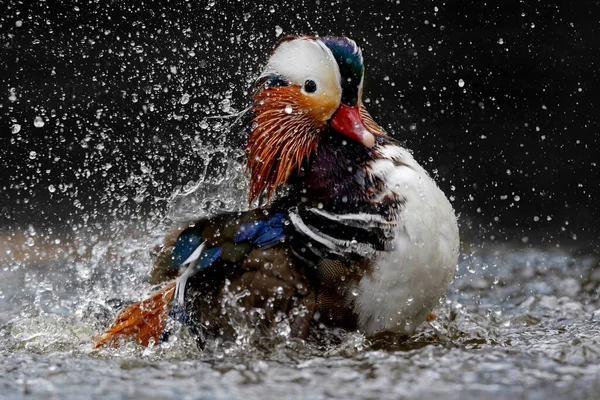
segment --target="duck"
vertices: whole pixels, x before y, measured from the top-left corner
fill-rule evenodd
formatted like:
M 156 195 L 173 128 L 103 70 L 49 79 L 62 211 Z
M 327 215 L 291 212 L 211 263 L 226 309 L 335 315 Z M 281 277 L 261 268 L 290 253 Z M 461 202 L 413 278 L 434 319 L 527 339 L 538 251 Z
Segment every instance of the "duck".
M 274 329 L 283 329 L 291 337 L 306 339 L 316 327 L 331 327 L 360 332 L 368 337 L 383 333 L 411 336 L 443 298 L 456 270 L 459 248 L 459 233 L 456 215 L 447 197 L 408 149 L 385 132 L 369 114 L 362 99 L 365 71 L 363 56 L 356 42 L 346 37 L 297 35 L 283 38 L 275 46 L 255 84 L 251 105 L 242 122 L 247 132 L 246 167 L 249 178 L 249 205 L 263 198 L 263 205 L 246 211 L 221 213 L 193 222 L 165 240 L 157 255 L 150 282 L 164 286 L 151 296 L 122 310 L 111 327 L 96 339 L 95 348 L 115 344 L 121 337 L 132 338 L 146 347 L 166 339 L 166 319 L 173 318 L 183 323 L 204 342 L 210 338 L 235 339 L 241 323 L 265 334 Z

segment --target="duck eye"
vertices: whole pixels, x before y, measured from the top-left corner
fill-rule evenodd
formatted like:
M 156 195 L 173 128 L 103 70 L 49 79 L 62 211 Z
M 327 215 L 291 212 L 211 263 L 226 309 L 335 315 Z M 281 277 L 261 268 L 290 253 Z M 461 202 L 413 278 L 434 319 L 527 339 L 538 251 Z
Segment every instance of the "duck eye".
M 304 84 L 304 88 L 305 92 L 309 93 L 313 93 L 316 92 L 317 88 L 317 85 L 315 81 L 308 79 L 310 80 L 306 80 Z

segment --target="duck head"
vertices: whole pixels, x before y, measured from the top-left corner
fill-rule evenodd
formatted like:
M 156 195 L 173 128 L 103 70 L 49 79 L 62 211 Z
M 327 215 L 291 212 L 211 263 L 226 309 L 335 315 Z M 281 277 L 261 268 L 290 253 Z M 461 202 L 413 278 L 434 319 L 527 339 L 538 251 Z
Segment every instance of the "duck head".
M 323 133 L 332 129 L 369 148 L 375 145 L 375 135 L 384 133 L 372 120 L 361 103 L 364 69 L 362 54 L 355 42 L 345 37 L 323 37 L 291 36 L 283 39 L 277 44 L 262 73 L 258 78 L 251 111 L 253 116 L 247 148 L 248 160 L 247 167 L 251 175 L 250 202 L 265 191 L 268 199 L 278 186 L 286 181 L 292 172 L 299 169 L 303 160 L 307 159 L 316 149 Z

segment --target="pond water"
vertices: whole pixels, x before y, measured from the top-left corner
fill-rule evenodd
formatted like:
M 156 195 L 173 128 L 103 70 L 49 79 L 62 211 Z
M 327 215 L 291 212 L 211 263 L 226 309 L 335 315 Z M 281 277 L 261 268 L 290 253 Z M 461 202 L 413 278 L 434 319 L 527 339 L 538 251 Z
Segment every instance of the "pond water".
M 30 230 L 21 234 L 4 233 L 0 240 L 2 276 L 0 294 L 0 398 L 169 398 L 200 398 L 223 399 L 250 398 L 462 398 L 596 398 L 600 386 L 600 303 L 597 292 L 600 281 L 599 258 L 590 251 L 549 248 L 533 245 L 464 243 L 455 279 L 436 313 L 438 317 L 425 325 L 408 342 L 390 338 L 370 342 L 358 333 L 336 333 L 337 340 L 326 346 L 278 337 L 265 342 L 211 343 L 202 353 L 184 330 L 177 331 L 170 342 L 146 349 L 131 343 L 117 349 L 92 350 L 90 338 L 110 322 L 121 302 L 137 300 L 153 290 L 145 280 L 150 267 L 149 249 L 164 232 L 164 225 L 121 222 L 95 230 L 81 230 L 72 235 L 44 234 Z

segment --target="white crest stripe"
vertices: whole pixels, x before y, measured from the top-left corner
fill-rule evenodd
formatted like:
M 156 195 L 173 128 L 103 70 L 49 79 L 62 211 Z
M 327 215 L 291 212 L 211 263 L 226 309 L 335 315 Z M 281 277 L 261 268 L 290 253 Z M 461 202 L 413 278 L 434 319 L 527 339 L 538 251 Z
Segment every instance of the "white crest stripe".
M 312 239 L 324 245 L 330 249 L 334 251 L 338 250 L 336 245 L 331 241 L 324 238 L 318 235 L 309 228 L 302 220 L 298 214 L 293 212 L 289 214 L 289 216 L 292 223 L 296 229 L 308 236 Z
M 317 230 L 312 230 L 309 226 L 308 227 L 297 213 L 293 212 L 289 214 L 292 224 L 301 232 L 318 242 L 324 245 L 334 252 L 338 254 L 351 252 L 355 252 L 363 254 L 372 253 L 376 251 L 371 244 L 361 243 L 354 241 L 343 240 L 337 239 Z
M 185 265 L 190 264 L 183 273 L 177 279 L 175 292 L 173 298 L 182 306 L 184 306 L 185 288 L 188 279 L 192 276 L 197 272 L 195 262 L 200 256 L 205 247 L 205 242 L 198 246 L 194 252 L 181 264 L 181 266 Z
M 387 225 L 394 225 L 394 224 L 386 220 L 381 215 L 364 213 L 340 214 L 334 214 L 320 209 L 314 208 L 308 209 L 313 213 L 326 218 L 330 220 L 343 223 L 346 222 L 355 222 L 357 226 L 363 226 L 364 223 L 369 223 L 374 222 L 378 224 Z

